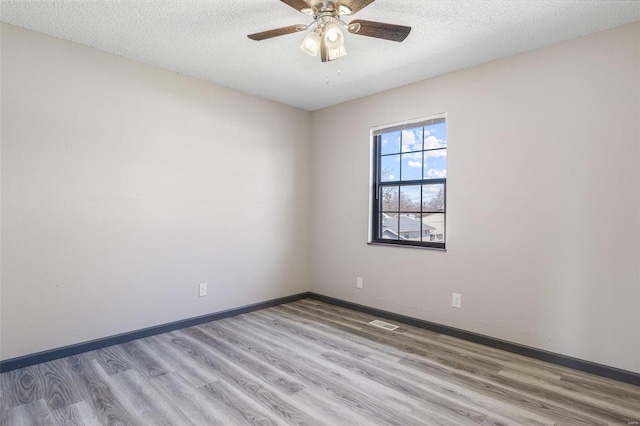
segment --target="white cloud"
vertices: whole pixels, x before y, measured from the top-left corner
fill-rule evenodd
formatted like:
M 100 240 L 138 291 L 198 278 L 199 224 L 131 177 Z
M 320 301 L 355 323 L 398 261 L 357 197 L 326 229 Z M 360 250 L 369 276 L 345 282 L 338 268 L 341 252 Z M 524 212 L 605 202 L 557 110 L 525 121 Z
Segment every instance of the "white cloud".
M 436 151 L 431 151 L 425 152 L 425 156 L 427 159 L 430 158 L 446 157 L 447 155 L 447 151 L 445 150 L 434 150 Z
M 421 168 L 422 166 L 422 162 L 418 161 L 410 161 L 407 163 L 409 167 L 417 168 Z
M 427 170 L 427 177 L 432 178 L 445 178 L 446 176 L 446 170 L 440 170 L 431 169 Z
M 403 151 L 409 151 L 420 150 L 422 146 L 422 129 L 414 129 L 410 130 L 402 130 L 402 143 Z
M 415 144 L 416 140 L 415 137 L 415 133 L 412 131 L 403 131 L 402 134 L 403 143 L 408 144 Z
M 441 148 L 446 146 L 445 141 L 441 140 L 434 136 L 430 136 L 425 139 L 425 149 L 430 149 Z

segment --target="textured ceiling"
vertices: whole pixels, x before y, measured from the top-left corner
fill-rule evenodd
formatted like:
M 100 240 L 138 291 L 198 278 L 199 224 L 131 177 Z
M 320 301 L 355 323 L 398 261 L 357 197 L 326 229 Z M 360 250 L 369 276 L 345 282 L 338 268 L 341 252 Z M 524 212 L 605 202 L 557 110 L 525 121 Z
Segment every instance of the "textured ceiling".
M 277 0 L 54 0 L 2 0 L 0 12 L 2 21 L 82 44 L 241 91 L 309 110 L 314 110 L 561 41 L 609 28 L 640 19 L 640 1 L 532 0 L 486 1 L 440 0 L 378 0 L 345 21 L 363 19 L 412 26 L 412 32 L 403 44 L 345 33 L 347 57 L 325 64 L 299 50 L 304 34 L 292 34 L 260 42 L 249 40 L 247 34 L 299 23 L 310 23 L 311 19 Z

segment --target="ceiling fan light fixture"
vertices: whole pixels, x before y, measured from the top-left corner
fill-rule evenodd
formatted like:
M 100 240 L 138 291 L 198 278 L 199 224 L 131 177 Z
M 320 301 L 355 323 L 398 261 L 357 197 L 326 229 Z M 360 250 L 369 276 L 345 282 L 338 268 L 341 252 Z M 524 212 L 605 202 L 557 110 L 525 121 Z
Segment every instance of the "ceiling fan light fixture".
M 346 49 L 343 45 L 338 48 L 332 49 L 328 49 L 328 60 L 331 61 L 341 58 L 341 57 L 346 56 L 347 52 L 346 53 Z
M 349 7 L 343 4 L 341 4 L 338 9 L 340 15 L 349 15 L 352 13 L 352 9 Z
M 338 25 L 332 22 L 324 25 L 324 41 L 327 48 L 331 50 L 340 49 L 338 48 L 343 47 L 344 41 L 344 37 Z
M 300 47 L 303 52 L 311 56 L 317 56 L 322 41 L 319 34 L 315 31 L 311 31 L 304 39 Z
M 398 42 L 404 41 L 411 31 L 411 27 L 357 19 L 348 23 L 343 20 L 342 15 L 352 15 L 360 11 L 376 0 L 279 0 L 300 12 L 310 15 L 313 20 L 310 24 L 291 25 L 248 35 L 249 39 L 257 41 L 265 40 L 297 32 L 308 32 L 300 47 L 302 51 L 311 56 L 320 56 L 321 62 L 336 60 L 346 55 L 344 31 L 362 36 L 371 37 Z

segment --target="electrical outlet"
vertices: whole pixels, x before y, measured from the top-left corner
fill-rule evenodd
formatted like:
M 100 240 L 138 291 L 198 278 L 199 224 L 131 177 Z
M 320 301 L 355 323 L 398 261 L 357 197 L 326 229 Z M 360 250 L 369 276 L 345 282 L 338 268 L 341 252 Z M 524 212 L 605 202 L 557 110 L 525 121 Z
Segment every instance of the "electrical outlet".
M 356 285 L 358 289 L 362 289 L 363 287 L 363 278 L 361 277 L 357 277 L 357 281 Z
M 452 307 L 459 308 L 461 308 L 461 294 L 453 293 L 452 296 Z
M 207 295 L 207 283 L 200 283 L 199 286 L 199 291 L 198 293 L 199 297 L 202 297 Z

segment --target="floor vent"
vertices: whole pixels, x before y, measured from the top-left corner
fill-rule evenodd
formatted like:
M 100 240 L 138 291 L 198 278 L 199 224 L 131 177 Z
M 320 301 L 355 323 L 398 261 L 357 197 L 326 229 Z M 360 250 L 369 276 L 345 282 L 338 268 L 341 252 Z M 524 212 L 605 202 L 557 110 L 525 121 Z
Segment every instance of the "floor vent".
M 392 331 L 398 329 L 399 327 L 395 325 L 378 320 L 374 320 L 368 323 L 376 327 L 382 328 L 386 330 Z

